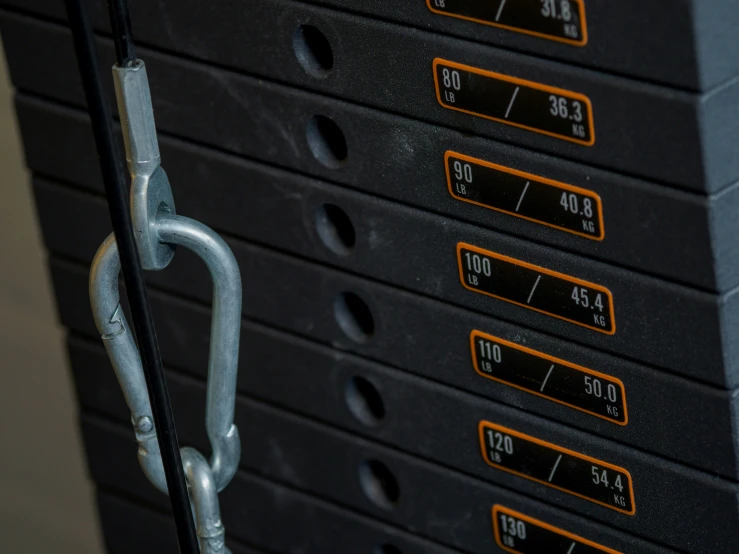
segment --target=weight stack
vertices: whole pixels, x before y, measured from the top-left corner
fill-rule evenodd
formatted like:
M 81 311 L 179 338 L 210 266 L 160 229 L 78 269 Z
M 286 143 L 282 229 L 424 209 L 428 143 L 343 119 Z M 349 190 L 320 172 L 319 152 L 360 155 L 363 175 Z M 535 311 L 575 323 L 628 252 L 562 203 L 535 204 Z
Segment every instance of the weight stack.
M 130 0 L 139 56 L 147 63 L 162 154 L 180 214 L 200 220 L 226 237 L 241 267 L 244 298 L 236 421 L 244 442 L 240 471 L 220 498 L 229 544 L 235 554 L 453 554 L 734 554 L 739 551 L 739 243 L 739 2 L 732 0 L 518 0 L 251 0 Z M 94 144 L 63 4 L 52 0 L 0 0 L 0 23 L 25 150 L 80 407 L 80 421 L 108 553 L 175 554 L 177 547 L 167 499 L 153 489 L 138 467 L 128 411 L 92 319 L 87 289 L 90 261 L 110 228 Z M 181 249 L 168 269 L 146 275 L 181 442 L 206 450 L 204 415 L 211 295 L 210 275 L 194 257 Z M 103 65 L 113 66 L 114 54 L 104 0 L 89 0 Z

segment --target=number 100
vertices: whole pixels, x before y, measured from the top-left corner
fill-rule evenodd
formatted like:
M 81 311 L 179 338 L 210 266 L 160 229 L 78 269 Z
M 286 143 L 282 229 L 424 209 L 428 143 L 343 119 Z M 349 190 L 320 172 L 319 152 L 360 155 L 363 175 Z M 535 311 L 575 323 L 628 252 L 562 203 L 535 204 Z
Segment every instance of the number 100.
M 483 274 L 486 276 L 491 276 L 491 263 L 489 259 L 476 254 L 472 254 L 468 252 L 465 255 L 467 262 L 467 268 L 477 274 Z

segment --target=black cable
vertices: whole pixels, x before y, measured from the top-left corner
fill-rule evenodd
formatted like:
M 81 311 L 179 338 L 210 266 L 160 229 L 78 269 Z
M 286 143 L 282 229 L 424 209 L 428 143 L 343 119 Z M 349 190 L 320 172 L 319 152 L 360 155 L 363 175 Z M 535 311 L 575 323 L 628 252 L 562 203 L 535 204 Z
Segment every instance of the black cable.
M 127 0 L 108 0 L 108 5 L 114 43 L 116 51 L 118 65 L 121 67 L 128 67 L 137 59 L 135 46 L 130 21 L 130 13 Z
M 87 102 L 90 114 L 112 222 L 121 261 L 122 270 L 152 407 L 181 553 L 186 554 L 199 554 L 200 550 L 193 520 L 174 422 L 145 284 L 132 229 L 127 196 L 127 175 L 113 135 L 113 121 L 102 89 L 98 59 L 92 30 L 84 4 L 87 0 L 65 0 Z M 128 48 L 122 52 L 130 54 L 134 49 Z

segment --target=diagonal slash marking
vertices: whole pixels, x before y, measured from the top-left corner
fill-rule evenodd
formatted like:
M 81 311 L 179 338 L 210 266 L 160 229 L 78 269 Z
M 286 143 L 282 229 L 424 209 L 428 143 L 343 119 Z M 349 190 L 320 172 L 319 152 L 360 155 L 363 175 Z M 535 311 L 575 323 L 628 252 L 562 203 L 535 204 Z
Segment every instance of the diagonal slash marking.
M 506 120 L 509 116 L 510 112 L 520 89 L 520 86 L 517 86 L 512 96 L 505 114 L 505 118 Z
M 566 554 L 572 554 L 573 551 L 577 543 L 575 542 L 573 542 L 570 547 Z
M 556 364 L 552 364 L 541 386 L 540 391 L 540 392 L 544 392 L 543 391 L 552 372 Z
M 552 469 L 547 482 L 551 482 L 554 475 L 562 458 L 562 454 L 560 454 L 557 459 Z
M 515 210 L 517 213 L 519 210 L 520 206 L 530 184 L 530 181 L 527 181 L 525 186 L 520 197 Z
M 501 2 L 495 18 L 495 21 L 498 22 L 503 10 L 507 0 L 502 0 Z
M 541 275 L 538 275 L 537 279 L 533 287 L 527 300 L 527 304 L 529 304 L 538 285 L 541 279 Z

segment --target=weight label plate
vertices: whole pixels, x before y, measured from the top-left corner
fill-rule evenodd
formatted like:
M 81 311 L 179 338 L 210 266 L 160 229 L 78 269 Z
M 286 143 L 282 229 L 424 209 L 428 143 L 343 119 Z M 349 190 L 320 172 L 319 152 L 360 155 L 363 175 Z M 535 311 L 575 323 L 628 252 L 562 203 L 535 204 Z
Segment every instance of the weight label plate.
M 449 192 L 456 199 L 505 213 L 583 237 L 599 241 L 604 239 L 603 210 L 600 197 L 591 191 L 453 152 L 448 150 L 445 154 L 445 168 Z
M 578 536 L 500 505 L 495 505 L 492 510 L 493 526 L 496 543 L 505 551 L 515 554 L 539 554 L 543 552 L 550 554 L 622 554 L 620 553 Z
M 481 421 L 479 425 L 479 437 L 483 458 L 490 466 L 545 485 L 607 507 L 628 515 L 634 515 L 635 509 L 632 480 L 629 472 L 622 468 L 486 421 Z
M 586 96 L 570 91 L 537 83 L 436 58 L 433 63 L 433 68 L 437 99 L 443 107 L 583 145 L 592 146 L 595 142 L 591 101 Z
M 583 0 L 427 0 L 427 6 L 432 12 L 513 31 L 576 46 L 584 46 L 587 42 L 587 27 Z
M 470 344 L 474 369 L 479 375 L 576 409 L 623 426 L 627 425 L 628 419 L 624 384 L 618 379 L 571 363 L 473 329 L 470 335 Z
M 464 243 L 457 243 L 457 256 L 461 283 L 467 289 L 505 301 L 610 335 L 614 334 L 616 329 L 612 293 L 605 287 Z

